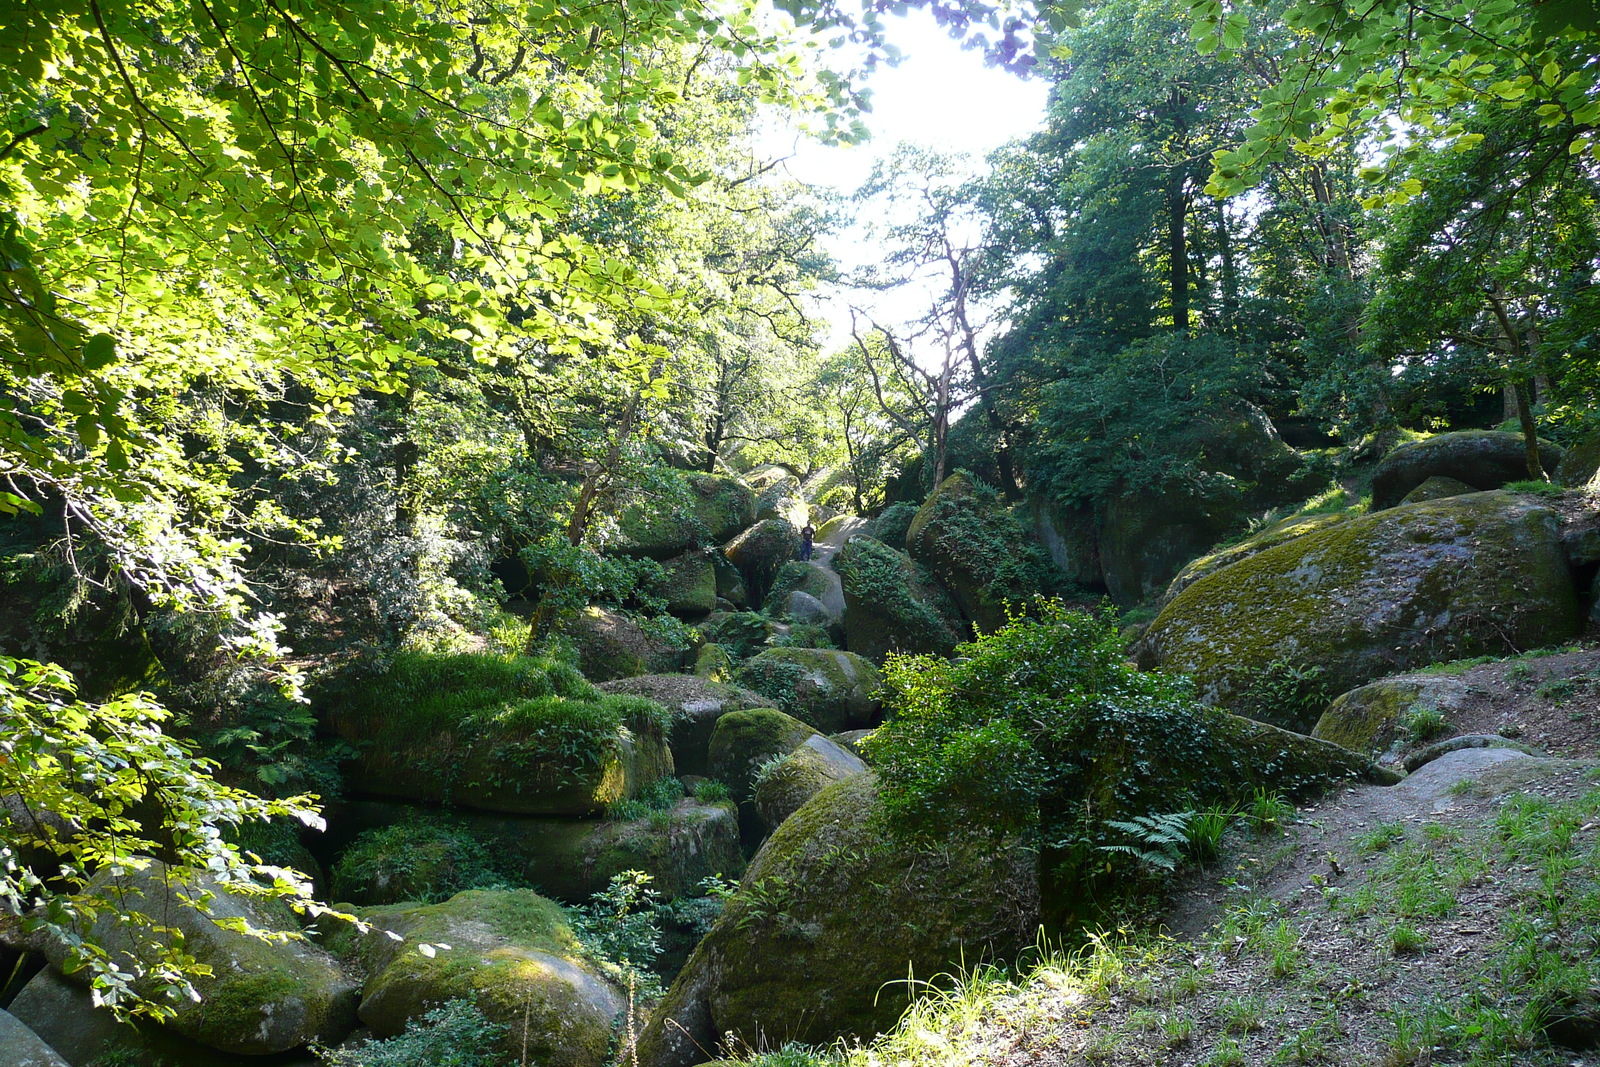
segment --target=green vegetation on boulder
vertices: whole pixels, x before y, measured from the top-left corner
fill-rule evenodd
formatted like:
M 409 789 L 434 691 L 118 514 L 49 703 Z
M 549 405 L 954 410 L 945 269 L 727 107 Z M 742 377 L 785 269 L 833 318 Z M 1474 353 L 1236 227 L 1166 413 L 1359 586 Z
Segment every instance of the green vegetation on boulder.
M 1383 458 L 1374 471 L 1372 482 L 1372 509 L 1379 510 L 1395 507 L 1413 490 L 1433 476 L 1448 477 L 1480 490 L 1494 490 L 1510 482 L 1528 479 L 1529 475 L 1524 439 L 1519 433 L 1491 430 L 1472 430 L 1449 433 L 1402 445 Z M 1540 461 L 1547 472 L 1556 470 L 1561 458 L 1561 450 L 1551 442 L 1540 441 Z
M 660 579 L 653 583 L 649 591 L 664 602 L 668 613 L 684 616 L 703 616 L 714 609 L 717 596 L 717 579 L 713 558 L 714 550 L 694 550 L 673 558 L 663 564 L 663 573 Z
M 755 786 L 753 801 L 757 813 L 770 831 L 778 826 L 813 797 L 832 784 L 866 772 L 868 768 L 864 761 L 850 749 L 830 739 L 818 735 L 809 738 L 791 753 L 763 769 Z
M 748 605 L 748 597 L 743 578 L 739 571 L 726 557 L 720 548 L 712 549 L 710 555 L 714 573 L 716 597 L 742 608 Z
M 711 777 L 727 784 L 736 800 L 743 801 L 751 797 L 758 769 L 769 760 L 789 754 L 818 732 L 802 722 L 774 708 L 731 711 L 718 719 L 709 747 Z
M 1385 758 L 1399 743 L 1427 739 L 1406 737 L 1408 721 L 1419 711 L 1438 713 L 1448 719 L 1449 715 L 1464 705 L 1468 695 L 1467 686 L 1457 677 L 1422 672 L 1381 679 L 1341 694 L 1325 710 L 1312 731 L 1312 736 L 1387 763 L 1395 761 Z
M 1304 535 L 1212 572 L 1181 591 L 1153 622 L 1136 651 L 1140 665 L 1193 676 L 1206 700 L 1225 704 L 1252 674 L 1283 658 L 1323 669 L 1325 683 L 1338 693 L 1387 674 L 1447 659 L 1543 646 L 1573 636 L 1583 625 L 1571 577 L 1561 550 L 1556 512 L 1536 501 L 1499 491 L 1423 502 L 1360 517 Z
M 732 537 L 755 521 L 755 494 L 736 479 L 712 474 L 694 473 L 685 475 L 650 502 L 628 506 L 620 517 L 617 538 L 607 547 L 616 552 L 666 560 L 698 546 L 720 543 Z
M 733 656 L 742 658 L 754 655 L 767 647 L 778 630 L 772 619 L 755 612 L 717 612 L 708 617 L 698 628 L 706 640 L 722 646 Z
M 735 669 L 733 658 L 724 647 L 716 643 L 705 643 L 697 654 L 693 669 L 693 675 L 722 685 L 732 682 Z M 694 773 L 685 770 L 680 773 Z
M 373 928 L 359 940 L 353 952 L 369 975 L 362 992 L 360 1017 L 380 1038 L 399 1034 L 410 1021 L 451 1000 L 471 998 L 486 1018 L 507 1028 L 502 1051 L 514 1059 L 526 1052 L 529 1062 L 551 1067 L 601 1067 L 606 1061 L 614 1021 L 626 1007 L 623 995 L 588 963 L 561 907 L 529 890 L 476 890 L 461 893 L 442 903 L 415 908 L 393 907 L 362 912 Z
M 764 600 L 778 573 L 785 563 L 795 560 L 801 547 L 801 539 L 796 526 L 785 519 L 769 518 L 755 524 L 723 546 L 723 554 L 743 578 L 750 603 L 759 603 Z
M 921 509 L 918 505 L 908 502 L 899 502 L 890 505 L 871 521 L 868 535 L 896 549 L 905 549 L 907 536 L 913 522 Z M 819 537 L 829 531 L 825 525 L 819 532 Z
M 810 513 L 808 504 L 802 493 L 800 479 L 787 475 L 776 480 L 760 492 L 756 499 L 755 521 L 776 520 L 785 521 L 797 529 L 809 524 Z
M 1059 581 L 1045 553 L 1017 523 L 996 491 L 965 472 L 956 472 L 937 487 L 918 512 L 906 534 L 905 545 L 910 556 L 927 567 L 955 601 L 962 614 L 983 632 L 991 632 L 1007 622 L 1008 609 L 1023 605 L 1037 595 L 1053 593 Z
M 638 696 L 601 694 L 569 666 L 553 660 L 503 656 L 402 653 L 379 676 L 351 675 L 328 696 L 330 725 L 358 753 L 346 775 L 354 794 L 448 803 L 489 810 L 529 814 L 587 814 L 627 797 L 674 769 L 666 738 L 670 722 L 666 710 Z
M 804 592 L 824 602 L 832 598 L 840 598 L 840 592 L 834 580 L 830 580 L 828 571 L 806 562 L 792 561 L 783 565 L 776 575 L 763 606 L 763 612 L 780 617 L 784 612 L 789 595 L 794 592 Z M 843 607 L 841 598 L 838 607 L 841 616 Z
M 596 683 L 644 674 L 676 671 L 683 666 L 687 652 L 680 643 L 648 629 L 637 620 L 617 611 L 592 606 L 569 614 L 560 620 L 555 632 L 574 649 L 578 668 L 585 678 Z
M 954 620 L 955 610 L 909 556 L 869 537 L 852 537 L 835 558 L 834 569 L 840 574 L 845 602 L 844 624 L 847 647 L 853 652 L 879 663 L 891 652 L 948 654 L 961 639 L 961 630 Z
M 1454 478 L 1434 474 L 1406 494 L 1400 502 L 1406 504 L 1467 494 L 1479 491 L 1477 488 Z
M 607 693 L 642 697 L 662 706 L 672 714 L 670 739 L 675 771 L 680 775 L 704 775 L 708 773 L 708 753 L 710 741 L 717 720 L 726 713 L 738 710 L 771 706 L 771 701 L 748 689 L 687 675 L 650 675 L 603 684 L 600 688 Z M 715 644 L 706 648 L 721 648 Z
M 314 1042 L 332 1043 L 341 1040 L 355 1025 L 356 986 L 330 954 L 302 940 L 273 941 L 251 936 L 229 927 L 240 923 L 257 930 L 299 933 L 289 913 L 271 914 L 256 900 L 231 894 L 213 881 L 183 882 L 160 861 L 151 861 L 145 869 L 114 875 L 103 872 L 94 878 L 95 886 L 117 893 L 124 910 L 152 916 L 181 933 L 184 950 L 213 972 L 193 979 L 200 1001 L 172 1004 L 175 1014 L 165 1025 L 199 1044 L 238 1055 L 267 1055 Z M 121 963 L 124 973 L 137 974 L 150 961 L 143 943 L 156 932 L 122 924 L 120 914 L 107 911 L 83 931 Z M 68 946 L 58 941 L 47 942 L 44 954 L 59 973 L 68 957 Z M 212 919 L 183 904 L 184 898 L 210 893 Z M 87 980 L 88 971 L 79 969 L 67 977 Z
M 498 879 L 486 847 L 458 821 L 424 817 L 362 832 L 342 853 L 332 869 L 331 899 L 366 905 L 438 901 L 466 889 L 491 885 Z
M 726 1034 L 755 1046 L 768 1034 L 808 1043 L 825 1043 L 845 1035 L 869 1036 L 890 1026 L 908 1003 L 907 974 L 930 977 L 979 959 L 1007 959 L 1035 939 L 1038 917 L 1034 856 L 1015 842 L 953 818 L 936 839 L 913 846 L 889 839 L 874 776 L 868 772 L 825 789 L 782 824 L 753 861 L 741 887 L 652 1016 L 637 1046 L 641 1067 L 689 1067 L 712 1054 Z
M 1263 550 L 1307 534 L 1345 521 L 1349 516 L 1336 513 L 1299 516 L 1283 520 L 1238 543 L 1219 549 L 1195 559 L 1178 572 L 1168 587 L 1162 601 L 1163 606 L 1197 580 L 1222 568 L 1247 558 Z
M 1045 498 L 1030 496 L 1025 502 L 1026 511 L 1031 521 L 1031 530 L 1065 580 L 1084 588 L 1102 587 L 1104 580 L 1099 551 L 1099 525 L 1092 507 L 1068 506 Z
M 1571 488 L 1585 488 L 1600 492 L 1600 431 L 1594 431 L 1582 438 L 1563 455 L 1556 472 L 1555 479 L 1559 484 Z
M 765 703 L 778 708 L 824 733 L 872 725 L 879 708 L 878 692 L 883 682 L 879 670 L 868 660 L 854 653 L 812 648 L 782 647 L 769 649 L 743 664 L 736 676 L 738 683 L 766 698 Z

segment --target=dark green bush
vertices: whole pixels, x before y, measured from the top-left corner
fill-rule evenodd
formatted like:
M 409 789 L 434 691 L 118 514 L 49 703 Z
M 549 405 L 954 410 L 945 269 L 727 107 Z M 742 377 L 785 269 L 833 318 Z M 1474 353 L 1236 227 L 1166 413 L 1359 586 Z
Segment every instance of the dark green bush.
M 464 890 L 489 886 L 503 881 L 494 870 L 489 851 L 460 824 L 444 819 L 426 819 L 362 832 L 342 854 L 332 869 L 332 898 L 361 905 L 382 905 L 405 901 L 432 902 L 442 901 Z
M 908 530 L 920 509 L 919 505 L 906 502 L 900 502 L 889 506 L 872 521 L 871 536 L 896 549 L 904 549 Z
M 499 1048 L 508 1028 L 488 1021 L 470 1000 L 452 1000 L 430 1011 L 409 1025 L 403 1034 L 370 1042 L 356 1049 L 338 1050 L 318 1049 L 317 1055 L 327 1067 L 507 1067 L 508 1061 Z

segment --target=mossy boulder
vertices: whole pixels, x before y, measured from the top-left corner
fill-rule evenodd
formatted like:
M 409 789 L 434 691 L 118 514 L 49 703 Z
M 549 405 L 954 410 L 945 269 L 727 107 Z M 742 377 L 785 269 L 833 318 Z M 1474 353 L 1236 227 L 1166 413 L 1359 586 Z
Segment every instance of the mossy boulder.
M 797 526 L 783 518 L 770 518 L 756 523 L 723 546 L 723 554 L 743 578 L 750 603 L 759 603 L 766 597 L 779 571 L 785 563 L 795 560 L 800 550 L 801 540 Z
M 1214 551 L 1190 562 L 1173 578 L 1162 600 L 1163 605 L 1168 603 L 1187 587 L 1204 576 L 1254 555 L 1259 552 L 1312 532 L 1336 525 L 1346 520 L 1348 516 L 1341 514 L 1321 514 L 1293 517 L 1279 522 L 1240 542 Z
M 1423 709 L 1439 711 L 1447 717 L 1464 706 L 1469 694 L 1467 684 L 1457 677 L 1424 672 L 1381 679 L 1342 694 L 1325 710 L 1310 734 L 1315 738 L 1330 742 L 1385 763 L 1395 763 L 1398 748 L 1411 739 L 1405 736 L 1408 717 Z
M 1595 431 L 1582 438 L 1563 455 L 1556 472 L 1555 479 L 1559 484 L 1567 487 L 1600 491 L 1600 431 Z
M 1062 573 L 1064 580 L 1085 589 L 1102 589 L 1104 581 L 1099 545 L 1099 523 L 1092 508 L 1064 505 L 1047 498 L 1032 496 L 1025 501 L 1024 507 L 1034 539 L 1042 545 L 1055 567 Z
M 595 683 L 645 674 L 680 670 L 686 659 L 686 649 L 672 640 L 648 629 L 638 620 L 618 611 L 593 606 L 568 614 L 557 623 L 556 633 L 573 647 L 578 668 L 584 677 Z
M 918 505 L 908 502 L 898 502 L 890 505 L 874 518 L 865 532 L 870 536 L 896 549 L 905 549 L 908 531 L 920 510 Z M 826 531 L 825 527 L 819 531 L 819 535 Z
M 1402 445 L 1385 456 L 1374 470 L 1372 482 L 1372 509 L 1381 510 L 1397 506 L 1406 495 L 1432 477 L 1439 476 L 1451 478 L 1481 491 L 1497 489 L 1508 483 L 1529 478 L 1524 440 L 1520 433 L 1492 430 L 1471 430 L 1448 433 Z M 1540 461 L 1546 471 L 1554 471 L 1561 460 L 1561 450 L 1549 441 L 1539 441 Z
M 713 550 L 695 550 L 673 558 L 663 564 L 663 573 L 660 579 L 652 583 L 649 592 L 664 601 L 667 612 L 680 616 L 703 616 L 714 610 L 718 592 Z
M 117 876 L 101 873 L 91 883 L 97 894 L 117 893 L 122 913 L 139 912 L 181 932 L 185 950 L 214 974 L 193 979 L 200 1001 L 172 1003 L 175 1014 L 165 1026 L 199 1044 L 237 1055 L 269 1055 L 314 1042 L 334 1043 L 354 1029 L 357 988 L 336 959 L 318 947 L 301 940 L 273 942 L 238 932 L 222 923 L 243 923 L 259 930 L 299 933 L 288 910 L 230 894 L 211 879 L 184 880 L 158 860 L 143 869 Z M 90 930 L 83 930 L 130 972 L 141 942 L 114 912 L 102 912 Z M 44 953 L 58 973 L 64 972 L 69 949 L 60 941 L 50 941 Z M 201 893 L 211 894 L 210 919 L 183 902 Z M 86 970 L 67 975 L 74 981 L 87 981 Z
M 834 569 L 840 574 L 845 605 L 844 626 L 848 650 L 880 663 L 890 652 L 949 654 L 964 637 L 955 609 L 929 576 L 907 555 L 869 537 L 853 536 L 834 560 Z
M 442 900 L 464 889 L 480 887 L 499 881 L 487 848 L 464 823 L 427 814 L 418 815 L 390 825 L 361 832 L 342 853 L 332 869 L 330 897 L 364 906 Z
M 1415 503 L 1423 501 L 1467 494 L 1480 491 L 1475 487 L 1451 477 L 1435 475 L 1428 478 L 1404 496 L 1400 503 Z
M 771 707 L 730 712 L 718 720 L 709 745 L 710 776 L 728 785 L 734 797 L 741 802 L 751 797 L 758 769 L 765 763 L 792 752 L 817 732 L 802 722 Z
M 346 788 L 356 796 L 386 797 L 521 814 L 590 814 L 674 772 L 667 740 L 668 712 L 637 695 L 602 694 L 564 663 L 527 657 L 406 653 L 396 656 L 385 674 L 348 676 L 326 697 L 328 725 L 358 753 L 346 768 Z
M 982 827 L 947 822 L 940 839 L 921 846 L 894 841 L 884 823 L 875 777 L 869 772 L 827 788 L 783 822 L 751 864 L 741 888 L 679 976 L 642 1033 L 637 1049 L 642 1067 L 688 1067 L 712 1056 L 726 1035 L 755 1046 L 767 1035 L 821 1045 L 848 1034 L 866 1038 L 891 1026 L 908 1003 L 905 975 L 932 976 L 979 959 L 1007 959 L 1035 940 L 1039 913 L 1035 853 Z
M 768 646 L 779 630 L 772 619 L 757 612 L 716 612 L 700 624 L 699 629 L 707 642 L 719 644 L 735 657 L 742 658 L 757 654 Z
M 780 647 L 767 650 L 745 663 L 736 674 L 739 684 L 767 699 L 763 702 L 780 709 L 820 731 L 831 732 L 871 725 L 879 712 L 882 675 L 872 662 L 854 653 L 812 648 Z
M 360 1017 L 380 1038 L 399 1034 L 412 1019 L 452 999 L 471 998 L 487 1018 L 508 1028 L 502 1051 L 515 1062 L 525 1051 L 529 1062 L 551 1067 L 599 1067 L 606 1062 L 614 1022 L 627 1006 L 624 994 L 589 963 L 560 906 L 528 890 L 476 890 L 461 893 L 442 903 L 415 908 L 398 907 L 363 911 L 362 917 L 373 925 L 352 950 L 369 976 L 362 990 Z
M 718 718 L 731 711 L 772 706 L 772 701 L 748 689 L 687 675 L 652 675 L 603 684 L 601 688 L 606 693 L 646 698 L 667 709 L 672 715 L 670 738 L 675 771 L 680 775 L 704 775 L 708 773 L 708 751 L 711 736 Z
M 812 798 L 828 786 L 866 772 L 869 767 L 856 753 L 830 739 L 817 735 L 809 738 L 795 750 L 764 771 L 755 786 L 753 800 L 756 811 L 769 830 L 774 829 Z
M 712 474 L 693 473 L 677 476 L 648 502 L 628 506 L 619 518 L 618 534 L 608 549 L 618 553 L 667 560 L 695 547 L 725 542 L 755 520 L 755 494 L 737 479 Z
M 740 608 L 748 606 L 748 596 L 743 577 L 738 570 L 726 557 L 719 548 L 710 553 L 716 585 L 716 597 Z
M 783 520 L 799 530 L 809 523 L 810 511 L 798 478 L 787 475 L 779 478 L 763 489 L 756 498 L 756 521 L 773 520 Z
M 1300 667 L 1322 667 L 1324 682 L 1335 691 L 1351 689 L 1382 676 L 1443 660 L 1543 646 L 1572 637 L 1583 625 L 1571 574 L 1561 550 L 1557 513 L 1534 500 L 1505 492 L 1488 492 L 1424 502 L 1363 516 L 1290 540 L 1215 571 L 1189 585 L 1162 610 L 1135 650 L 1140 666 L 1193 675 L 1205 700 L 1226 704 L 1250 678 L 1275 661 L 1290 660 Z
M 777 618 L 789 618 L 796 622 L 809 623 L 826 626 L 834 626 L 842 623 L 845 606 L 840 576 L 832 569 L 794 560 L 784 565 L 777 574 L 763 607 L 764 613 Z M 822 611 L 815 617 L 798 617 L 795 612 L 795 592 L 811 598 Z
M 706 643 L 699 649 L 692 671 L 695 676 L 716 683 L 723 684 L 732 683 L 735 668 L 733 658 L 722 645 L 714 643 Z

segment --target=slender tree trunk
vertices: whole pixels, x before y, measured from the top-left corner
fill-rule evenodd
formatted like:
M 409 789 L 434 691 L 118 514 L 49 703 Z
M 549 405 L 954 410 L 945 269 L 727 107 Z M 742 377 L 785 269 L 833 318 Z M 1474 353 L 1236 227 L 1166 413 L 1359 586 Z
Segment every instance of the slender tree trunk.
M 1169 281 L 1171 292 L 1171 303 L 1174 328 L 1186 337 L 1189 332 L 1189 269 L 1185 228 L 1188 203 L 1184 194 L 1185 174 L 1182 167 L 1174 166 L 1170 172 L 1168 187 L 1169 235 Z

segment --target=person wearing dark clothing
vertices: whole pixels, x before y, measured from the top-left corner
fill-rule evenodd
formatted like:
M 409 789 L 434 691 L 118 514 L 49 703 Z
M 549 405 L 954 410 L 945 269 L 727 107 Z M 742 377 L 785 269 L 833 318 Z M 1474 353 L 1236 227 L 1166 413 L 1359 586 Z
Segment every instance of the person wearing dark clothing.
M 805 561 L 811 560 L 813 552 L 813 541 L 815 533 L 815 528 L 808 524 L 800 530 L 803 541 L 800 552 L 800 560 Z

